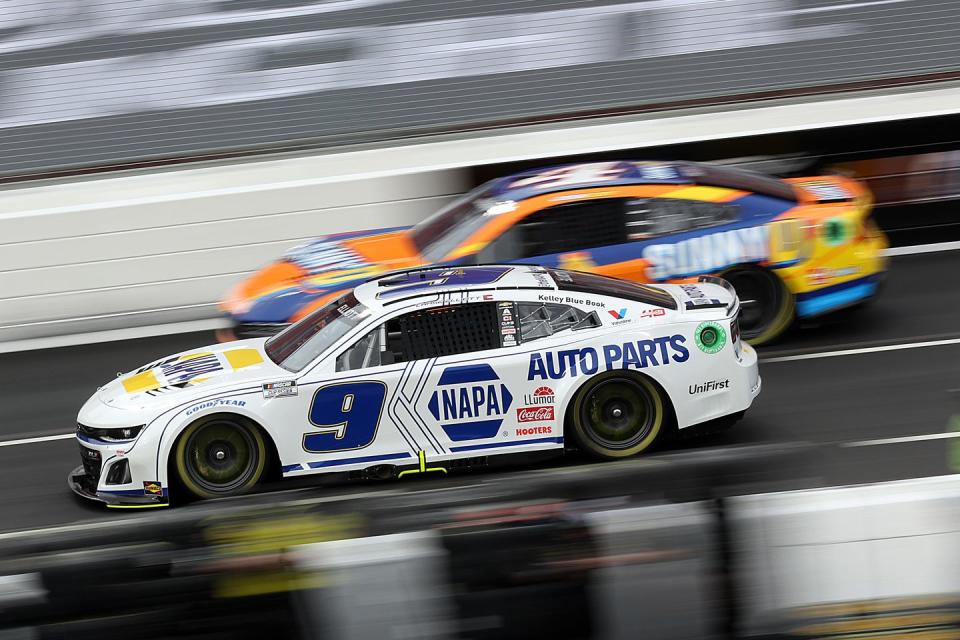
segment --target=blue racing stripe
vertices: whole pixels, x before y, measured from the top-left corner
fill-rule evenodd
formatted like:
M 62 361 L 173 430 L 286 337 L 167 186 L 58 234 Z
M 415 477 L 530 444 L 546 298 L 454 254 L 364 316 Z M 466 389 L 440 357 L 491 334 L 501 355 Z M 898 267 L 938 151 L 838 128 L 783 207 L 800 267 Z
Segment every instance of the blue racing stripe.
M 127 495 L 157 495 L 145 492 L 143 489 L 133 489 L 129 490 L 100 490 L 96 493 L 122 496 Z M 162 493 L 162 496 L 168 496 L 168 488 L 165 487 L 161 489 Z
M 357 457 L 307 463 L 310 469 L 327 467 L 385 460 L 403 459 L 413 457 L 410 453 L 406 452 L 398 453 L 375 455 Z
M 871 297 L 876 294 L 879 284 L 877 275 L 872 275 L 867 277 L 843 283 L 807 293 L 797 295 L 797 315 L 801 317 L 808 317 L 818 315 L 853 303 Z
M 493 438 L 496 435 L 504 419 L 495 419 L 493 420 L 488 420 L 464 423 L 445 424 L 441 425 L 448 438 L 453 441 L 460 441 Z
M 505 447 L 512 446 L 535 444 L 543 444 L 548 443 L 563 444 L 563 437 L 548 437 L 546 438 L 541 438 L 525 440 L 505 442 L 458 446 L 451 447 L 451 451 L 455 452 Z
M 282 473 L 286 474 L 286 473 L 294 471 L 300 471 L 305 469 L 301 464 L 293 464 L 291 465 L 282 465 Z
M 480 364 L 447 367 L 443 372 L 437 384 L 442 385 L 465 384 L 468 383 L 495 380 L 499 379 L 496 373 L 490 365 L 484 363 Z

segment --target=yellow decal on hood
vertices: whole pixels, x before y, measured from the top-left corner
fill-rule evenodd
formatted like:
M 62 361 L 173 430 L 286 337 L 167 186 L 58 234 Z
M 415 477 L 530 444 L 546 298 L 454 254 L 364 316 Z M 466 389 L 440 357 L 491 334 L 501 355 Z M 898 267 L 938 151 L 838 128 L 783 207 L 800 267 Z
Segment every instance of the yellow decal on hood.
M 159 388 L 160 384 L 155 375 L 152 369 L 123 379 L 122 383 L 126 391 L 131 394 L 154 389 Z
M 180 361 L 185 361 L 207 356 L 213 355 L 213 352 L 198 352 L 196 353 L 191 353 L 182 355 L 177 359 Z
M 135 373 L 121 380 L 123 386 L 127 393 L 151 392 L 155 390 L 168 391 L 174 389 L 201 384 L 211 379 L 224 370 L 226 364 L 235 371 L 257 365 L 265 361 L 258 349 L 248 348 L 238 348 L 224 351 L 221 358 L 219 354 L 210 351 L 190 353 L 178 356 L 172 356 L 142 368 Z
M 263 358 L 258 350 L 250 348 L 244 348 L 242 349 L 234 349 L 225 351 L 224 355 L 232 368 L 236 370 L 259 364 L 263 362 Z

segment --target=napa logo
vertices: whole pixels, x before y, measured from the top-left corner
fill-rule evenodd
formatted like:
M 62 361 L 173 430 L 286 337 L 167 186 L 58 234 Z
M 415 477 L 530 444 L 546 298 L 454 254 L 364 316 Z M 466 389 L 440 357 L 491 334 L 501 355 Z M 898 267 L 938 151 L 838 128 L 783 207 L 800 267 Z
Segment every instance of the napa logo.
M 448 367 L 443 371 L 427 404 L 428 409 L 451 441 L 460 441 L 493 438 L 497 433 L 513 401 L 513 396 L 489 363 Z

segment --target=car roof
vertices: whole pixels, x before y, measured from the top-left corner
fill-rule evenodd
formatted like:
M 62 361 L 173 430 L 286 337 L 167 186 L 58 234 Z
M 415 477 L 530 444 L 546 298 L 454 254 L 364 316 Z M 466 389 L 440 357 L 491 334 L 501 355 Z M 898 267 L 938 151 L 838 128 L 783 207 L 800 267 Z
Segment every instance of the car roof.
M 369 307 L 386 306 L 413 298 L 455 292 L 529 289 L 534 290 L 556 290 L 556 284 L 545 268 L 539 266 L 516 264 L 495 265 L 443 266 L 435 265 L 389 272 L 371 279 L 357 287 L 353 292 L 358 301 Z
M 615 186 L 644 185 L 691 185 L 720 187 L 741 190 L 792 201 L 797 201 L 796 191 L 792 185 L 775 177 L 731 167 L 690 162 L 634 161 L 600 162 L 569 164 L 533 169 L 494 180 L 489 183 L 487 193 L 490 198 L 518 201 L 552 192 Z

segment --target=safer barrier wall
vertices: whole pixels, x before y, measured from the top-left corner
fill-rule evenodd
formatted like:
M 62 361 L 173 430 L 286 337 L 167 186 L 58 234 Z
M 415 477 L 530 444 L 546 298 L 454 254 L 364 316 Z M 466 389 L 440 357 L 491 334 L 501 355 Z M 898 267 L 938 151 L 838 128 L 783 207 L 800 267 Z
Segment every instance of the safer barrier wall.
M 371 163 L 362 167 L 323 157 L 310 159 L 251 163 L 175 172 L 158 172 L 71 182 L 0 193 L 0 254 L 0 341 L 105 329 L 151 325 L 218 317 L 216 302 L 243 277 L 295 245 L 316 235 L 382 227 L 412 225 L 467 188 L 465 170 L 396 171 L 391 175 L 370 174 Z
M 945 597 L 960 598 L 960 475 L 879 484 L 737 497 L 729 500 L 728 518 L 735 543 L 736 581 L 740 586 L 743 632 L 761 634 L 783 627 L 786 622 L 827 617 L 822 611 L 865 616 L 878 604 L 893 615 L 900 609 L 922 609 L 924 602 L 937 602 Z M 834 609 L 810 609 L 815 605 L 835 605 Z M 896 603 L 910 597 L 909 606 Z
M 431 486 L 424 490 L 357 491 L 341 495 L 297 493 L 293 499 L 248 497 L 138 518 L 0 535 L 0 636 L 57 638 L 170 637 L 257 637 L 281 631 L 284 638 L 531 638 L 636 638 L 639 629 L 650 638 L 851 637 L 851 633 L 873 631 L 889 638 L 908 631 L 952 638 L 960 625 L 960 476 L 949 476 L 858 486 L 743 495 L 798 476 L 812 450 L 800 447 L 746 447 L 663 455 L 653 464 L 641 460 L 496 475 L 466 486 Z

